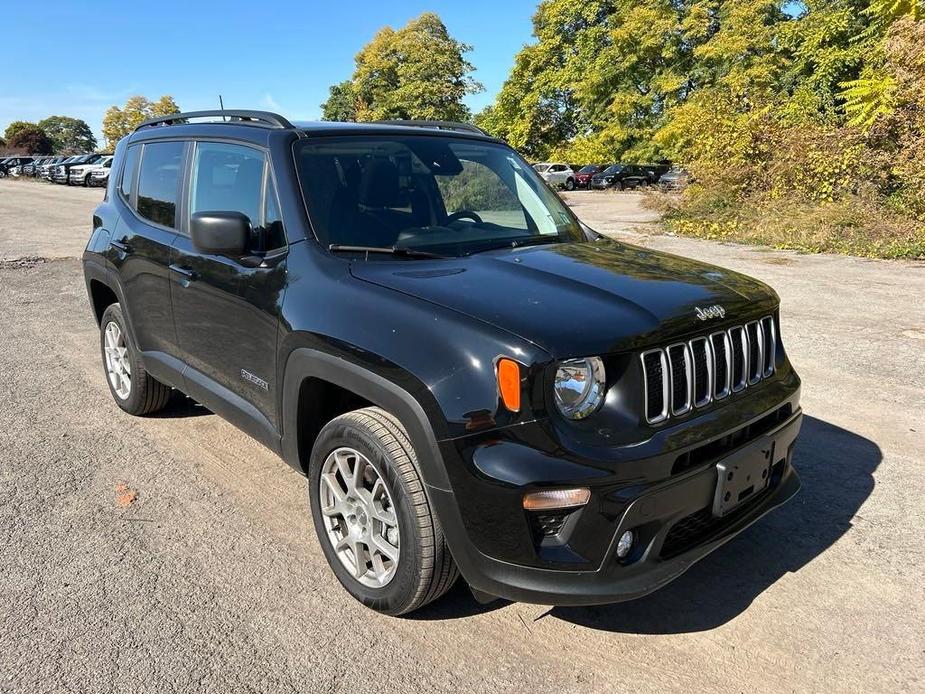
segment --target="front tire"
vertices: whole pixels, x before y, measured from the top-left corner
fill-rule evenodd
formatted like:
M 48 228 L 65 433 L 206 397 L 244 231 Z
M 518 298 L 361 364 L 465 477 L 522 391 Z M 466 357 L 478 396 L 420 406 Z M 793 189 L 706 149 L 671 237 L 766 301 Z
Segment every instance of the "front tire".
M 565 187 L 566 191 L 571 191 L 575 190 L 575 183 L 574 179 L 570 178 L 566 180 Z
M 340 582 L 356 599 L 372 609 L 388 615 L 405 615 L 440 597 L 450 589 L 458 577 L 458 571 L 447 546 L 440 523 L 430 506 L 418 471 L 416 454 L 404 429 L 396 418 L 380 408 L 371 407 L 344 414 L 334 419 L 321 430 L 313 448 L 308 473 L 310 504 L 314 525 L 326 559 Z
M 121 409 L 133 415 L 147 415 L 162 409 L 167 404 L 172 389 L 158 381 L 145 371 L 137 349 L 134 345 L 126 328 L 126 324 L 119 303 L 111 304 L 104 312 L 100 324 L 100 340 L 104 371 L 113 398 Z

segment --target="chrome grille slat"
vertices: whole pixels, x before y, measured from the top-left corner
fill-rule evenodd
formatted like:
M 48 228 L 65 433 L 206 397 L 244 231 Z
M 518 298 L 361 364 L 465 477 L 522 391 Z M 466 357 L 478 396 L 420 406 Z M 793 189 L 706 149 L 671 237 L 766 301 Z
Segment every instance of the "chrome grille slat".
M 731 391 L 735 393 L 744 389 L 747 385 L 748 351 L 747 340 L 744 327 L 740 326 L 736 326 L 728 330 L 731 346 L 731 362 L 732 366 L 730 380 Z
M 644 385 L 646 422 L 653 424 L 663 421 L 668 418 L 669 398 L 668 362 L 664 349 L 653 349 L 642 353 L 641 358 Z
M 739 392 L 772 375 L 775 370 L 777 341 L 776 324 L 772 315 L 757 320 L 666 347 L 649 349 L 640 354 L 644 388 L 644 415 L 648 424 L 658 424 L 672 417 L 678 417 Z
M 773 317 L 769 316 L 761 319 L 761 326 L 765 348 L 764 359 L 763 377 L 767 377 L 774 373 L 776 357 L 776 328 Z
M 752 385 L 761 380 L 763 373 L 764 359 L 763 348 L 763 333 L 757 320 L 746 324 L 745 329 L 748 348 L 748 384 Z
M 701 337 L 689 341 L 693 364 L 693 376 L 692 383 L 693 399 L 695 407 L 704 407 L 712 401 L 712 364 L 710 348 L 707 338 Z
M 713 365 L 714 381 L 713 396 L 716 401 L 728 396 L 730 392 L 730 384 L 731 364 L 730 360 L 731 344 L 728 334 L 724 332 L 717 332 L 710 336 L 711 347 L 713 355 Z
M 692 366 L 690 353 L 687 344 L 680 343 L 667 347 L 667 354 L 670 373 L 671 391 L 671 411 L 673 415 L 680 415 L 690 411 L 692 404 Z

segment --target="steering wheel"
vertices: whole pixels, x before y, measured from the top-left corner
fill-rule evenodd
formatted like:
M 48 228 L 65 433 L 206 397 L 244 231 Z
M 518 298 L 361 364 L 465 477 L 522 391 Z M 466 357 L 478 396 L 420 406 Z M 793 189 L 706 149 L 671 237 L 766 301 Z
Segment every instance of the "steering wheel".
M 447 216 L 444 224 L 449 224 L 460 219 L 468 218 L 482 225 L 483 221 L 481 218 L 476 212 L 469 210 L 459 210 Z

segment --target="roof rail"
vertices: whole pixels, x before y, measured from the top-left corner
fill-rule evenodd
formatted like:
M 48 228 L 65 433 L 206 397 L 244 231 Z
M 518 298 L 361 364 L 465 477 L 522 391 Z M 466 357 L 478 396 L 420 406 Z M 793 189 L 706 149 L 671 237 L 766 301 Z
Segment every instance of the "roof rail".
M 148 127 L 173 125 L 186 123 L 193 118 L 220 118 L 223 120 L 215 122 L 234 122 L 251 124 L 266 127 L 289 129 L 294 127 L 286 118 L 271 112 L 251 110 L 205 110 L 191 112 L 177 113 L 150 119 L 144 121 L 136 127 L 135 131 Z
M 397 119 L 395 120 L 387 120 L 371 121 L 375 124 L 430 128 L 471 132 L 484 135 L 489 134 L 474 124 L 448 121 L 434 120 L 410 120 Z

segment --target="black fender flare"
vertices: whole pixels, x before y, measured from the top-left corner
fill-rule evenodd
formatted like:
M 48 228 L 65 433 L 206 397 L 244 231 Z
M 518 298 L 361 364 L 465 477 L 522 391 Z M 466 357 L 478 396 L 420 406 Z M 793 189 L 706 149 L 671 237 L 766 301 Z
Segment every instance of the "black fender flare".
M 137 344 L 131 313 L 127 304 L 118 274 L 113 270 L 92 259 L 84 259 L 84 274 L 90 308 L 94 315 L 94 320 L 96 320 L 91 283 L 97 281 L 109 288 L 115 294 L 122 310 L 122 314 L 128 328 L 132 340 Z
M 421 404 L 410 393 L 393 382 L 361 366 L 336 356 L 307 347 L 300 347 L 293 350 L 288 356 L 284 371 L 282 401 L 282 448 L 284 460 L 295 469 L 305 474 L 299 447 L 298 412 L 300 387 L 306 378 L 316 378 L 346 389 L 396 416 L 404 427 L 417 454 L 418 469 L 425 486 L 449 492 L 451 488 L 436 438 L 429 420 Z

